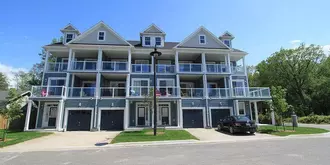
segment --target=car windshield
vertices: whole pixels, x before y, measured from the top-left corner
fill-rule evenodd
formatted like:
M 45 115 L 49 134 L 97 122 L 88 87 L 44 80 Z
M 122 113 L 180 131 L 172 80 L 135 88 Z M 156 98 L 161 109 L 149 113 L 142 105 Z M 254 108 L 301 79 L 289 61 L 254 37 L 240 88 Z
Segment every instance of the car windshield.
M 244 116 L 234 116 L 234 118 L 238 121 L 249 121 L 250 119 L 248 117 Z

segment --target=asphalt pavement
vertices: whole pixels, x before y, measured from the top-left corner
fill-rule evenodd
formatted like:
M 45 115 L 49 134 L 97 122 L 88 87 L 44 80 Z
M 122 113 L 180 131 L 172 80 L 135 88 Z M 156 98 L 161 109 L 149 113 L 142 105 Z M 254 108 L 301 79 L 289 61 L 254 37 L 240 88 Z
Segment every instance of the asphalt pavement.
M 267 165 L 329 165 L 330 159 L 330 139 L 327 135 L 323 137 L 303 138 L 292 138 L 274 139 L 258 141 L 248 141 L 221 143 L 199 143 L 193 144 L 142 146 L 118 147 L 108 147 L 95 149 L 68 151 L 17 152 L 10 153 L 6 152 L 0 153 L 0 164 L 17 165 L 101 165 L 105 164 L 118 165 L 137 165 L 141 164 L 158 165 L 200 165 L 198 164 L 207 165 Z

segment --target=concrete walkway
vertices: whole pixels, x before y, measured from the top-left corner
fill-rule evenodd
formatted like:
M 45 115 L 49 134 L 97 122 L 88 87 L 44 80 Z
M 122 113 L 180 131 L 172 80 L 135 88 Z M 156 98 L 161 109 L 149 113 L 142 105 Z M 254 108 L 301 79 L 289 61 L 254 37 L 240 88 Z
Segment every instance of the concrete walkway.
M 330 124 L 308 124 L 298 123 L 298 126 L 301 127 L 309 127 L 320 128 L 325 129 L 330 131 Z
M 241 141 L 249 140 L 268 139 L 266 138 L 271 139 L 278 138 L 278 137 L 271 135 L 255 133 L 254 135 L 246 134 L 236 134 L 232 135 L 226 132 L 219 132 L 214 129 L 195 128 L 193 129 L 186 129 L 187 131 L 193 135 L 198 138 L 202 141 L 238 141 L 243 140 Z
M 84 131 L 86 132 L 56 132 L 52 135 L 47 136 L 31 140 L 25 142 L 10 146 L 0 149 L 0 151 L 12 152 L 22 151 L 20 152 L 31 151 L 50 151 L 60 149 L 68 149 L 87 148 L 100 146 L 108 144 L 108 142 L 112 140 L 116 135 L 120 133 L 119 131 L 111 132 L 90 132 Z

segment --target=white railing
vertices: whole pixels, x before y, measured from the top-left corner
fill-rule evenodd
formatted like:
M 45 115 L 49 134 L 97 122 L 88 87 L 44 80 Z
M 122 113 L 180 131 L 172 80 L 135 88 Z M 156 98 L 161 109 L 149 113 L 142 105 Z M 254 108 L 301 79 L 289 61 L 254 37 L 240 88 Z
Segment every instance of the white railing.
M 157 64 L 156 67 L 156 72 L 159 73 L 174 73 L 175 71 L 175 65 L 161 64 Z
M 100 90 L 100 96 L 103 97 L 112 97 L 110 98 L 119 97 L 125 97 L 126 95 L 126 88 L 124 87 L 101 87 Z
M 228 65 L 224 64 L 206 64 L 207 72 L 210 73 L 228 73 L 230 72 L 229 67 Z
M 47 69 L 46 67 L 47 72 L 62 72 L 67 70 L 68 64 L 67 62 L 48 62 L 47 65 Z
M 32 94 L 31 97 L 63 97 L 66 89 L 64 86 L 32 86 L 31 93 Z
M 131 86 L 130 88 L 130 92 L 129 90 L 130 94 L 128 95 L 135 97 L 149 97 L 147 96 L 151 95 L 150 90 L 151 89 L 153 88 L 146 86 Z
M 270 93 L 270 89 L 267 87 L 237 87 L 233 88 L 233 97 L 243 97 L 260 98 L 269 98 L 271 97 Z
M 179 63 L 179 71 L 182 72 L 202 72 L 202 64 L 192 63 Z
M 127 62 L 115 61 L 103 61 L 102 64 L 102 70 L 107 71 L 128 71 L 128 64 Z
M 232 73 L 235 74 L 245 74 L 245 71 L 243 66 L 232 66 L 231 69 L 232 69 Z
M 178 95 L 177 89 L 179 88 L 172 86 L 158 86 L 157 89 L 156 93 L 158 97 L 177 97 Z
M 181 97 L 196 98 L 200 98 L 204 96 L 204 89 L 202 88 L 180 88 L 181 93 Z
M 208 88 L 208 94 L 210 98 L 229 98 L 230 96 L 230 88 Z
M 151 71 L 151 64 L 132 64 L 132 72 L 135 73 L 150 73 Z
M 146 97 L 153 96 L 153 87 L 139 86 L 131 86 L 130 89 L 130 96 L 135 97 Z M 172 86 L 158 86 L 156 92 L 156 96 L 159 97 L 176 97 L 178 96 L 177 89 L 179 88 Z
M 95 97 L 96 89 L 95 87 L 70 87 L 68 88 L 69 92 L 69 96 L 67 97 Z
M 99 62 L 95 61 L 74 61 L 73 60 L 71 69 L 74 70 L 81 70 L 88 71 L 92 70 L 92 71 L 97 69 L 97 63 Z

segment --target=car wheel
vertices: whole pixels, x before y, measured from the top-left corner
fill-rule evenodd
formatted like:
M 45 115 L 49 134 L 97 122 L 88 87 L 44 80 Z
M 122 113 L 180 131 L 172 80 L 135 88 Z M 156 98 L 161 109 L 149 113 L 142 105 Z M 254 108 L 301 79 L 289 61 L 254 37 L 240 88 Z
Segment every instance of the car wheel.
M 248 132 L 252 135 L 256 133 L 253 131 Z
M 233 127 L 230 127 L 229 130 L 230 134 L 234 134 L 234 132 Z

